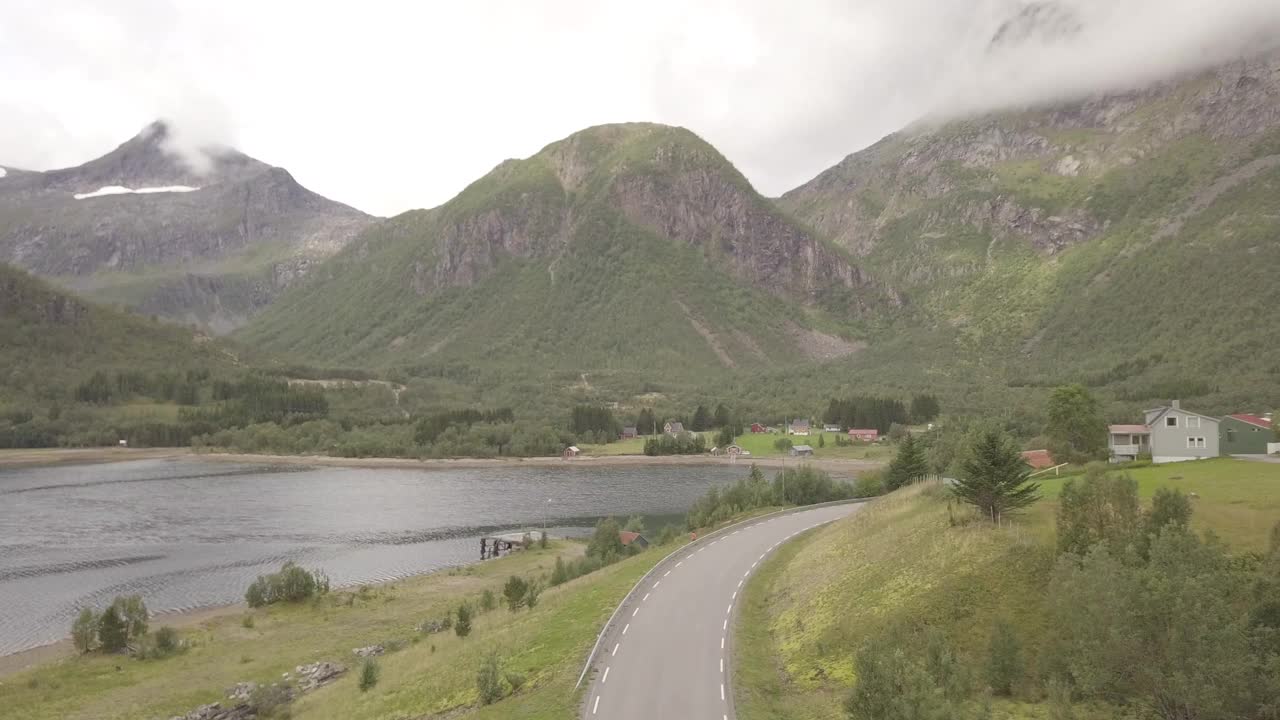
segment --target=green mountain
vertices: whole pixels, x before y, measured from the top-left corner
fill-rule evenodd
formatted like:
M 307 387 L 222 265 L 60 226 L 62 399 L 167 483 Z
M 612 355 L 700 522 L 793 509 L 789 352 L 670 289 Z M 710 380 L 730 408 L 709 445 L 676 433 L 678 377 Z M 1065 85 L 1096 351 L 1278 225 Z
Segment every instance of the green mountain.
M 12 266 L 0 264 L 0 370 L 0 406 L 36 400 L 41 404 L 70 400 L 71 389 L 97 371 L 169 372 L 234 366 L 235 358 L 205 336 L 181 328 L 88 303 Z
M 409 212 L 372 227 L 271 306 L 237 336 L 246 343 L 310 362 L 346 365 L 501 368 L 534 378 L 559 370 L 577 381 L 579 373 L 626 371 L 652 378 L 688 378 L 735 369 L 775 367 L 849 355 L 860 347 L 852 340 L 880 310 L 898 303 L 896 295 L 872 280 L 846 253 L 778 211 L 720 153 L 689 131 L 647 123 L 593 127 L 550 145 L 528 159 L 506 161 L 438 209 Z
M 107 154 L 75 167 L 39 172 L 0 168 L 0 260 L 40 275 L 86 297 L 222 333 L 239 326 L 316 263 L 335 253 L 375 218 L 306 190 L 285 169 L 271 166 L 227 147 L 206 148 L 197 156 L 199 168 L 174 150 L 170 126 L 158 121 Z
M 779 206 L 850 252 L 868 276 L 903 299 L 887 319 L 888 331 L 872 334 L 853 367 L 858 376 L 892 381 L 1015 388 L 1082 380 L 1125 404 L 1181 396 L 1211 410 L 1264 409 L 1280 401 L 1280 326 L 1271 321 L 1280 297 L 1280 129 L 1280 54 L 1270 54 L 1138 90 L 1043 108 L 911 128 L 851 156 L 778 200 Z

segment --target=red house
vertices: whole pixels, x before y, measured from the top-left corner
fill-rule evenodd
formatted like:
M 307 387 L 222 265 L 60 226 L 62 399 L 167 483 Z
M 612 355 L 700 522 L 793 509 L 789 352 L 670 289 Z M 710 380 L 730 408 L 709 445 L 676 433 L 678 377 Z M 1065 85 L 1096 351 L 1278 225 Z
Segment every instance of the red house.
M 1052 467 L 1055 464 L 1050 454 L 1047 450 L 1028 450 L 1021 453 L 1024 459 L 1034 470 L 1038 470 Z
M 759 423 L 752 423 L 749 430 L 753 433 L 763 433 L 767 432 L 767 428 L 763 425 Z
M 848 435 L 851 440 L 858 440 L 868 442 L 874 442 L 878 440 L 879 434 L 878 429 L 861 429 L 856 428 L 848 430 Z

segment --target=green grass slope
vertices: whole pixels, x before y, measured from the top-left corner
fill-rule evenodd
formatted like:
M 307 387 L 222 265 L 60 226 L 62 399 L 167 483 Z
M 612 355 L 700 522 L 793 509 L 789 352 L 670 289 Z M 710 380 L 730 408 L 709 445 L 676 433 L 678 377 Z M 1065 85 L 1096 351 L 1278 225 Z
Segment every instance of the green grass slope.
M 933 626 L 944 631 L 963 662 L 980 668 L 994 621 L 1007 618 L 1026 644 L 1023 655 L 1032 665 L 1039 656 L 1037 643 L 1045 634 L 1045 591 L 1055 558 L 1054 533 L 1055 500 L 1064 480 L 1046 481 L 1043 500 L 1012 525 L 1000 528 L 981 523 L 953 525 L 950 519 L 961 511 L 950 509 L 945 491 L 936 486 L 908 488 L 879 499 L 854 516 L 797 539 L 765 562 L 745 590 L 743 613 L 739 616 L 734 654 L 734 683 L 738 715 L 742 720 L 844 718 L 841 705 L 854 679 L 853 654 L 862 643 L 895 627 Z M 1132 472 L 1144 499 L 1164 485 L 1195 493 L 1193 527 L 1218 533 L 1235 551 L 1264 551 L 1269 530 L 1280 520 L 1280 466 L 1226 459 L 1141 468 Z M 1001 700 L 995 707 L 995 718 L 1046 718 L 1046 706 Z M 1106 708 L 1080 709 L 1080 718 L 1115 718 Z

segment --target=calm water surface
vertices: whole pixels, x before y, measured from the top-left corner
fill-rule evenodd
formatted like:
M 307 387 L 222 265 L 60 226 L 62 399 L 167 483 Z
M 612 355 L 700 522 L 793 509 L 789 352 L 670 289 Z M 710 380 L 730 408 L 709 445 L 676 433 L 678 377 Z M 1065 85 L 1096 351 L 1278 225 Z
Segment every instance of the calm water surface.
M 243 465 L 187 460 L 152 460 L 135 462 L 0 471 L 0 655 L 64 638 L 79 607 L 106 605 L 114 595 L 140 593 L 152 611 L 180 610 L 240 601 L 249 581 L 289 560 L 326 571 L 336 586 L 392 579 L 476 560 L 480 536 L 490 532 L 549 525 L 553 533 L 570 534 L 606 514 L 662 516 L 682 513 L 708 486 L 730 482 L 745 474 L 745 467 L 701 466 L 590 468 L 517 468 L 435 471 Z

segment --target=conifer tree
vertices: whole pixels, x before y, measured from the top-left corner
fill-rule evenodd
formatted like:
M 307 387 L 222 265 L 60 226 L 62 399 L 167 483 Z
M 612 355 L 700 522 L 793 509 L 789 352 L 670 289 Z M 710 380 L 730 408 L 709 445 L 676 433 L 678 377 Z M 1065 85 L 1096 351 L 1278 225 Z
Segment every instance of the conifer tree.
M 1039 484 L 1029 480 L 1031 469 L 1016 447 L 1000 432 L 990 430 L 983 434 L 969 456 L 961 465 L 961 473 L 953 488 L 953 493 L 962 501 L 977 507 L 983 516 L 999 524 L 1005 514 L 1028 506 L 1040 499 Z

